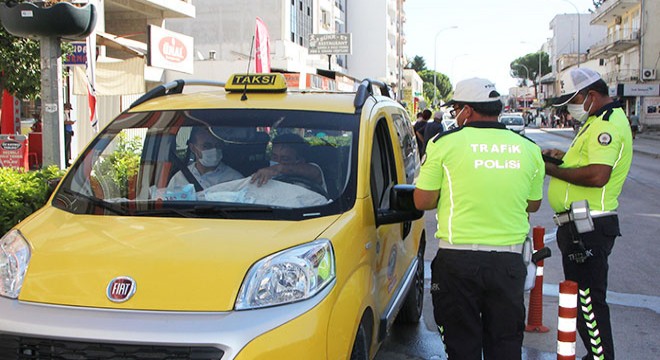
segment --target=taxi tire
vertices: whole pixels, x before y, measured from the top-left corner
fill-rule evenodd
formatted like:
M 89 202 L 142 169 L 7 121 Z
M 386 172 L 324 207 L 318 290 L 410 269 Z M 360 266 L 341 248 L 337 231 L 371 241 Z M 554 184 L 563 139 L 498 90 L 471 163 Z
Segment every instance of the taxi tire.
M 421 240 L 417 258 L 418 262 L 414 277 L 414 282 L 409 291 L 397 317 L 395 322 L 402 324 L 419 324 L 423 309 L 424 283 L 424 256 L 425 242 Z
M 359 326 L 353 345 L 350 360 L 369 360 L 369 343 L 366 330 L 363 321 Z

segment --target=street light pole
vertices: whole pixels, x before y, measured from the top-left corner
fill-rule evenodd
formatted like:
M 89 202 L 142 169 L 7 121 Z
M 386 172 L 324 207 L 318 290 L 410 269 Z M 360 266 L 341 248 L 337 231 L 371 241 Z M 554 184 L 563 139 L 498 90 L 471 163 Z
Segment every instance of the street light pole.
M 437 45 L 438 35 L 444 31 L 446 30 L 459 28 L 457 27 L 459 26 L 451 26 L 439 30 L 435 35 L 434 40 L 434 62 L 433 66 L 434 76 L 434 88 L 433 103 L 434 105 L 436 101 L 437 91 L 436 79 L 437 75 Z
M 577 16 L 577 66 L 579 69 L 580 65 L 580 14 L 578 9 L 574 3 L 573 3 L 569 0 L 563 0 L 563 1 L 567 2 L 573 6 L 575 8 Z

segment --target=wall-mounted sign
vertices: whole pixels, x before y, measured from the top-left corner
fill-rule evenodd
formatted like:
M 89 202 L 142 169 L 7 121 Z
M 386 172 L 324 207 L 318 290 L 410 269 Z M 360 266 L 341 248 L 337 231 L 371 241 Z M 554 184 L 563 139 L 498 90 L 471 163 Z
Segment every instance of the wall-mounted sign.
M 150 25 L 148 28 L 148 65 L 165 69 L 178 71 L 190 74 L 193 74 L 193 51 L 194 41 L 192 37 L 164 29 L 156 26 Z
M 623 92 L 623 96 L 660 96 L 660 84 L 624 84 Z
M 309 34 L 309 54 L 343 55 L 347 55 L 352 53 L 352 49 L 351 47 L 352 41 L 350 32 L 343 34 Z
M 70 43 L 73 47 L 73 52 L 66 55 L 64 62 L 63 60 L 63 65 L 68 66 L 82 66 L 86 65 L 87 57 L 87 50 L 85 42 L 72 42 Z
M 29 169 L 28 161 L 27 140 L 27 136 L 23 135 L 0 135 L 0 167 L 5 167 L 9 168 L 22 169 L 26 170 Z

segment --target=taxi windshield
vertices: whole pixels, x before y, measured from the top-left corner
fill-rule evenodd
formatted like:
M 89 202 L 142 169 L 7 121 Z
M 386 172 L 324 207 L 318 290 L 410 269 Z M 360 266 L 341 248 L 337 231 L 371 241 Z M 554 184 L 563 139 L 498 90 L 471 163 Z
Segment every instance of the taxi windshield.
M 114 216 L 144 216 L 297 219 L 340 213 L 352 207 L 356 189 L 356 151 L 359 119 L 357 115 L 307 111 L 281 110 L 244 110 L 205 109 L 201 110 L 161 111 L 122 114 L 100 133 L 72 167 L 54 197 L 53 206 L 73 213 Z

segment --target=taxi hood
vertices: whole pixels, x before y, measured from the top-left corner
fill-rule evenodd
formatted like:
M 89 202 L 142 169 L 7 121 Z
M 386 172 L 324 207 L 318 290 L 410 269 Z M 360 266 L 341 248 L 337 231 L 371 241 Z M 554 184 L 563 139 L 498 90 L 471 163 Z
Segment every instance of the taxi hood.
M 259 259 L 287 248 L 312 241 L 337 219 L 337 215 L 299 221 L 283 221 L 159 218 L 75 215 L 50 207 L 44 209 L 17 227 L 31 245 L 32 253 L 25 281 L 18 300 L 61 305 L 126 309 L 177 311 L 228 311 L 233 309 L 237 294 L 247 271 Z M 136 292 L 125 302 L 112 302 L 107 295 L 107 289 L 112 280 L 119 277 L 129 277 L 134 280 Z

